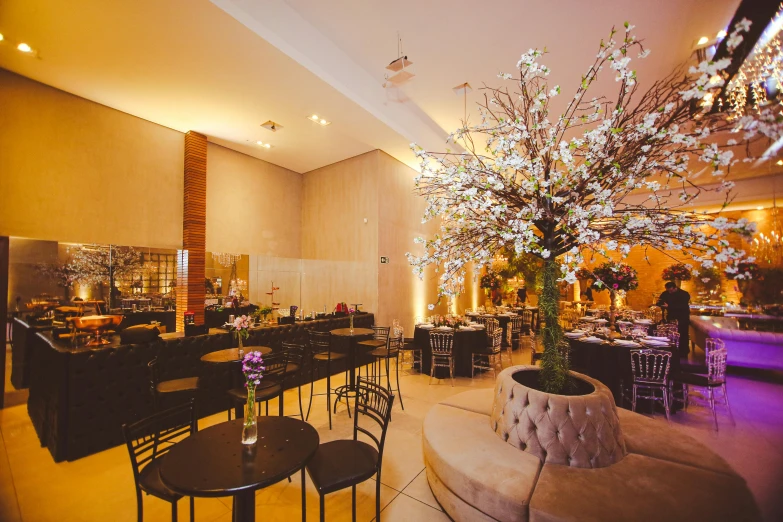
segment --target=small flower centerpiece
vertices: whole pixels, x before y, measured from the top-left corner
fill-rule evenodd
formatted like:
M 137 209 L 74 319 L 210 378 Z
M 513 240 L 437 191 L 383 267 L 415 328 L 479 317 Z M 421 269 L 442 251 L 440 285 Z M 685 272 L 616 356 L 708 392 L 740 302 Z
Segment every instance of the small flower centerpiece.
M 679 288 L 681 281 L 688 281 L 692 278 L 690 266 L 680 263 L 666 267 L 662 272 L 662 279 L 666 281 L 673 281 Z
M 467 326 L 467 321 L 460 316 L 451 315 L 443 316 L 438 315 L 434 321 L 434 327 L 446 327 L 451 328 L 456 330 L 461 326 Z
M 242 433 L 242 443 L 247 445 L 254 444 L 257 440 L 257 427 L 255 411 L 255 396 L 256 386 L 260 384 L 265 369 L 261 352 L 257 351 L 253 351 L 246 354 L 242 361 L 242 370 L 246 381 L 245 385 L 247 389 L 247 401 L 245 410 L 244 423 Z
M 243 341 L 247 339 L 249 336 L 250 319 L 247 315 L 243 315 L 235 318 L 234 322 L 231 327 L 231 330 L 236 332 L 238 340 L 238 348 L 241 350 L 243 346 Z
M 354 328 L 354 315 L 356 314 L 356 310 L 353 308 L 349 308 L 348 311 L 349 322 L 349 326 L 351 334 L 353 334 Z

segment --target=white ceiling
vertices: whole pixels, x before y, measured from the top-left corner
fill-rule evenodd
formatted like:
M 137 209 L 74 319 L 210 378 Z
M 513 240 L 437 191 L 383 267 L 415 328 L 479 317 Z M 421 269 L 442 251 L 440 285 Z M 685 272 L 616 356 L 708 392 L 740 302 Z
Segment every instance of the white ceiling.
M 98 0 L 3 0 L 0 4 L 0 30 L 9 41 L 0 45 L 0 67 L 180 131 L 194 130 L 207 134 L 210 140 L 301 173 L 377 148 L 412 166 L 415 162 L 407 146 L 411 140 L 442 151 L 445 134 L 457 126 L 463 114 L 463 100 L 450 89 L 468 80 L 475 89 L 485 83 L 496 84 L 498 71 L 511 71 L 521 53 L 532 47 L 547 47 L 550 52 L 544 61 L 553 71 L 551 82 L 569 89 L 593 60 L 598 42 L 614 26 L 630 20 L 653 53 L 639 66 L 640 83 L 651 82 L 688 58 L 696 40 L 703 35 L 712 36 L 729 22 L 740 0 L 671 0 L 641 1 L 614 0 L 538 2 L 526 0 L 477 1 L 351 0 L 135 0 L 127 3 Z M 414 62 L 415 78 L 395 93 L 383 88 L 384 66 L 397 56 L 396 31 L 402 35 L 404 52 Z M 25 57 L 8 44 L 22 39 L 40 51 L 40 59 Z M 325 115 L 333 124 L 323 129 L 305 119 L 311 112 Z M 258 126 L 270 118 L 286 128 L 274 135 Z M 274 147 L 268 150 L 255 146 L 255 140 L 269 141 Z M 468 110 L 480 96 L 478 88 L 468 97 Z

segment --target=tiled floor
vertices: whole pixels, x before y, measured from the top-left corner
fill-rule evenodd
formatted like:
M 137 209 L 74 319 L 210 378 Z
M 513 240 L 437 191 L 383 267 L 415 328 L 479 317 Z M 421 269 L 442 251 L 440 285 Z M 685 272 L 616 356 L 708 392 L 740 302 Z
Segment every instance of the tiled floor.
M 73 462 L 55 464 L 46 449 L 41 449 L 23 404 L 0 410 L 0 521 L 133 521 L 136 514 L 132 475 L 126 449 L 120 446 Z M 672 425 L 705 443 L 729 461 L 746 479 L 768 521 L 783 521 L 783 385 L 730 376 L 729 387 L 737 424 L 733 427 L 724 416 L 720 418 L 720 432 L 713 432 L 709 413 L 701 407 L 691 407 L 687 413 L 674 416 Z M 435 381 L 429 386 L 427 377 L 412 373 L 401 378 L 405 411 L 396 403 L 388 435 L 382 473 L 381 505 L 383 520 L 411 522 L 448 520 L 431 494 L 424 471 L 421 449 L 421 431 L 423 418 L 432 405 L 449 396 L 469 389 L 493 386 L 491 374 L 475 379 L 459 378 L 453 388 L 448 381 Z M 284 481 L 258 492 L 256 498 L 258 520 L 269 521 L 301 520 L 300 481 L 295 478 L 292 483 Z M 310 422 L 317 427 L 322 441 L 350 437 L 352 425 L 343 407 L 334 419 L 334 429 L 330 431 L 323 397 L 316 397 Z M 230 522 L 231 498 L 196 499 L 196 520 Z M 350 520 L 350 489 L 326 496 L 327 521 Z M 358 521 L 374 520 L 375 483 L 371 480 L 358 487 Z M 170 504 L 147 496 L 144 501 L 145 521 L 170 520 Z M 319 520 L 318 496 L 308 478 L 307 514 L 309 520 Z M 223 420 L 225 416 L 221 414 L 201 420 L 200 429 Z M 294 411 L 296 394 L 286 394 L 286 411 Z M 180 501 L 180 520 L 188 520 L 187 501 Z M 529 362 L 529 353 L 515 354 L 515 363 Z M 656 415 L 658 422 L 666 422 L 662 416 Z

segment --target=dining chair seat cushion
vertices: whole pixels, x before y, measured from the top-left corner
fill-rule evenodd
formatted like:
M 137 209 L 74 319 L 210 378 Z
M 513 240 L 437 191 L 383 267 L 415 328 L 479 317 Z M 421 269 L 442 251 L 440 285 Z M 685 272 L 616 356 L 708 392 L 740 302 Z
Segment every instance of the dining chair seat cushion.
M 314 355 L 312 359 L 319 361 L 326 361 L 331 359 L 332 361 L 337 360 L 343 359 L 347 357 L 347 354 L 336 352 L 323 352 Z
M 694 385 L 694 386 L 709 387 L 716 387 L 721 385 L 721 382 L 714 381 L 710 381 L 707 375 L 685 372 L 679 372 L 671 376 L 671 379 L 677 382 Z
M 387 345 L 387 341 L 378 339 L 368 339 L 370 340 L 361 341 L 356 344 L 369 347 L 383 347 Z
M 286 366 L 285 371 L 285 375 L 289 375 L 297 373 L 300 369 L 300 365 L 299 364 L 291 363 L 287 363 Z
M 378 348 L 370 352 L 370 355 L 377 358 L 393 358 L 398 356 L 399 350 L 395 349 L 388 350 L 385 348 Z
M 160 477 L 160 466 L 164 458 L 156 458 L 147 464 L 139 473 L 139 487 L 144 491 L 150 494 L 173 503 L 184 496 L 173 491 L 164 485 Z
M 312 481 L 320 494 L 326 494 L 363 482 L 376 474 L 379 455 L 376 448 L 362 441 L 346 440 L 334 440 L 320 445 L 314 456 L 306 466 Z
M 159 393 L 172 393 L 190 391 L 194 391 L 198 389 L 199 381 L 199 377 L 186 377 L 188 378 L 183 378 L 163 381 L 158 383 L 155 390 Z
M 279 384 L 274 384 L 264 387 L 260 386 L 256 388 L 255 399 L 256 402 L 264 402 L 282 394 L 282 386 Z M 228 391 L 229 396 L 233 399 L 239 402 L 243 402 L 247 401 L 247 390 L 244 388 L 235 388 Z

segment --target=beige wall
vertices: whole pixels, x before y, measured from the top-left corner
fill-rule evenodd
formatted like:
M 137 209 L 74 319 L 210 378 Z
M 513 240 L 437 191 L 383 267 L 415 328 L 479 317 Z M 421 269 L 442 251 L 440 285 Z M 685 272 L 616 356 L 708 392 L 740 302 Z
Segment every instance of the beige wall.
M 64 92 L 0 69 L 0 229 L 0 234 L 58 241 L 108 243 L 168 248 L 177 248 L 182 241 L 183 170 L 183 134 Z
M 206 250 L 211 251 L 283 257 L 301 257 L 302 175 L 264 161 L 231 150 L 215 144 L 209 143 L 207 153 L 207 209 Z
M 379 210 L 378 173 L 380 152 L 377 150 L 303 174 L 302 212 L 303 302 L 304 310 L 321 310 L 325 303 L 329 311 L 339 301 L 362 304 L 362 310 L 378 312 L 378 252 Z

